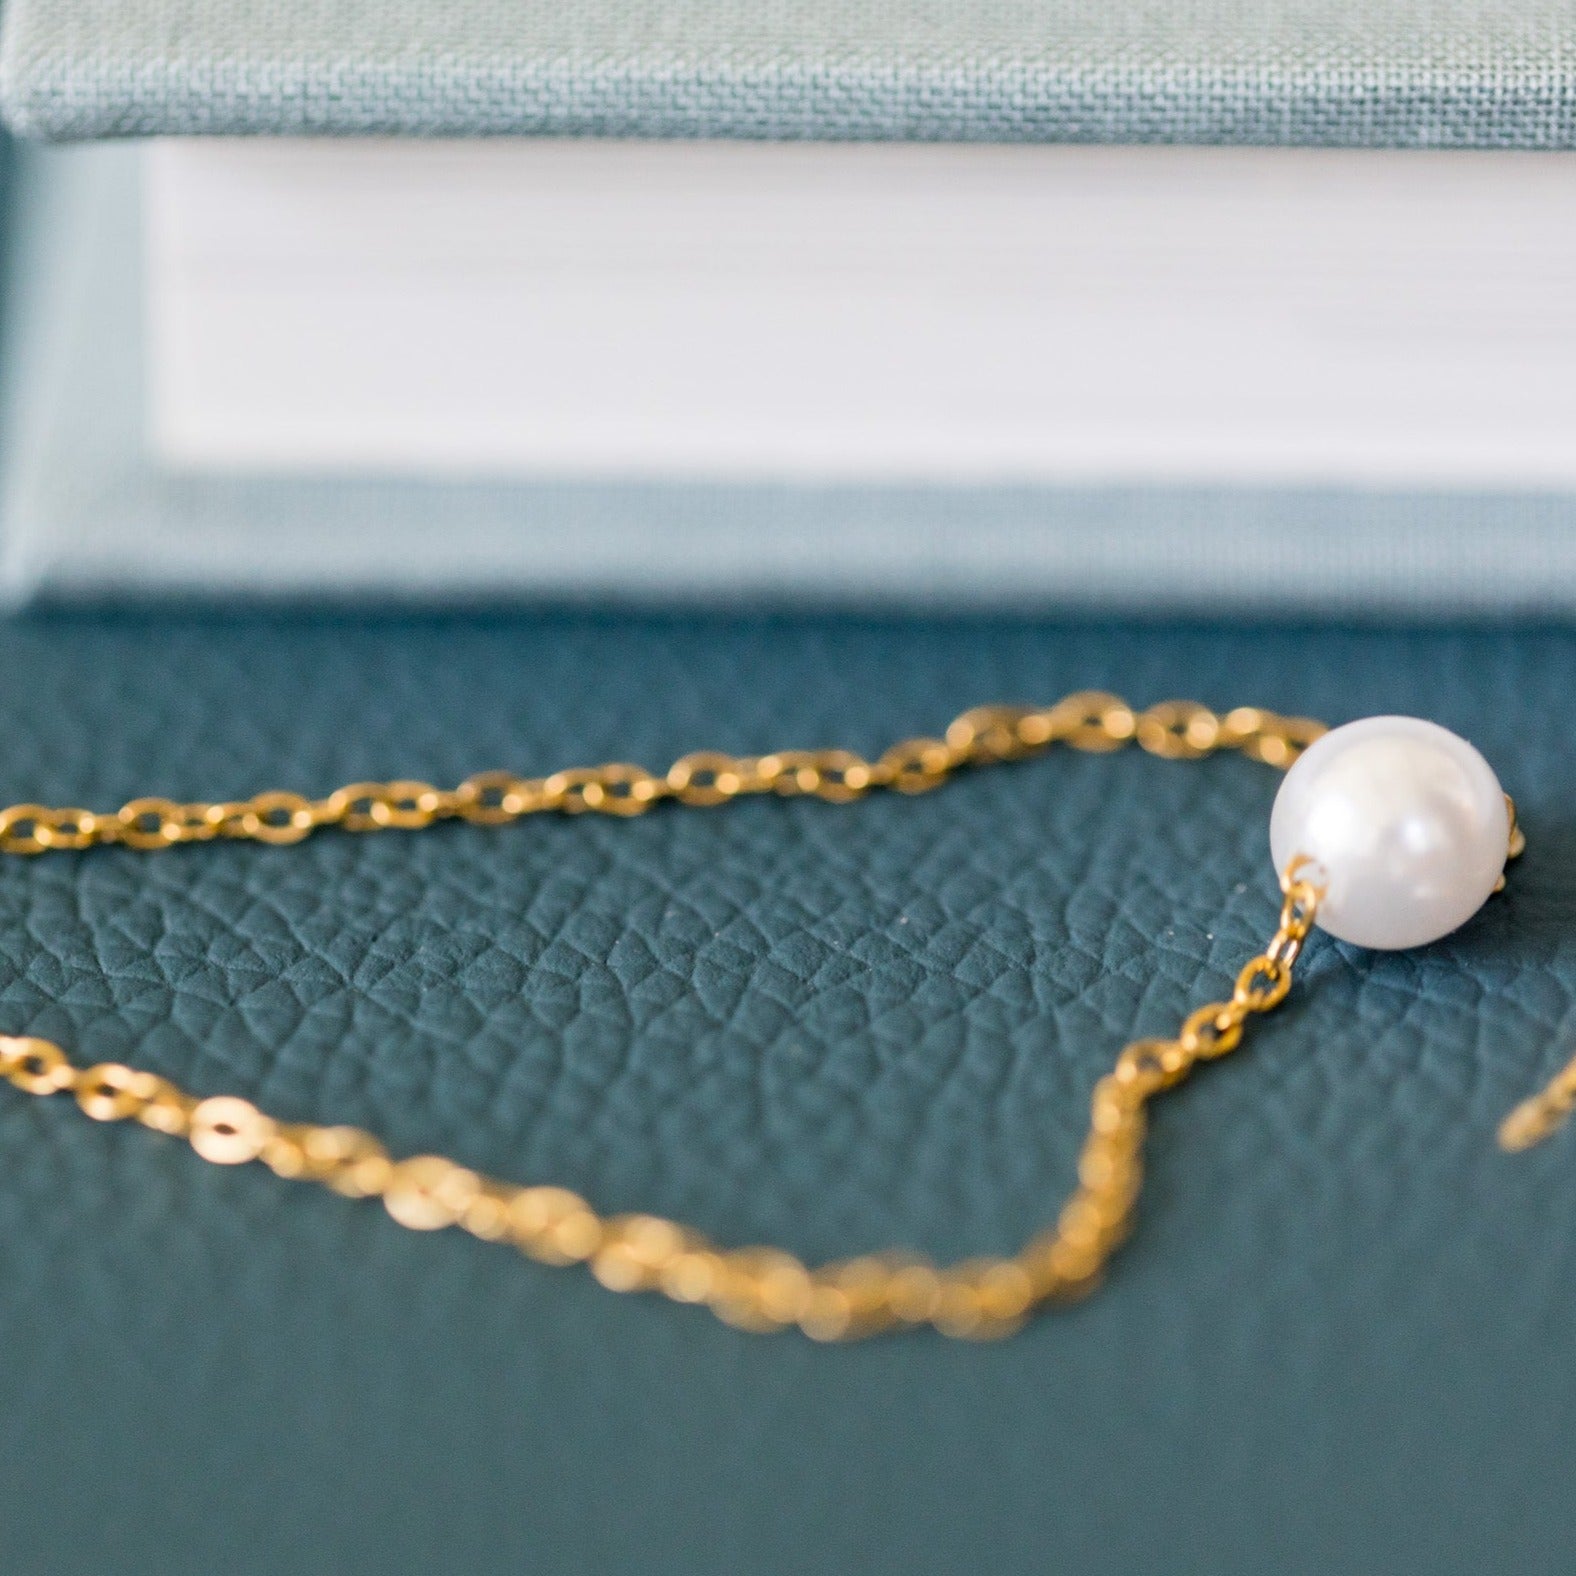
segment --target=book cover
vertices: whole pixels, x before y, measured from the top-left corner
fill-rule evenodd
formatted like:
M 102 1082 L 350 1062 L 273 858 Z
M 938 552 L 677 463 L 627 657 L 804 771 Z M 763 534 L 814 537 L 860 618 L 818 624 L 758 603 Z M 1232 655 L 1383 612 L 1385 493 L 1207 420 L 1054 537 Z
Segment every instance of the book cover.
M 925 0 L 799 0 L 769 7 L 750 0 L 410 0 L 276 0 L 242 7 L 229 0 L 9 0 L 0 68 L 0 100 L 14 129 L 49 138 L 233 134 L 572 135 L 1034 141 L 1107 141 L 1551 148 L 1576 146 L 1576 9 L 1567 1 L 1415 0 L 1179 0 L 1160 6 L 1135 0 L 996 0 L 964 5 Z

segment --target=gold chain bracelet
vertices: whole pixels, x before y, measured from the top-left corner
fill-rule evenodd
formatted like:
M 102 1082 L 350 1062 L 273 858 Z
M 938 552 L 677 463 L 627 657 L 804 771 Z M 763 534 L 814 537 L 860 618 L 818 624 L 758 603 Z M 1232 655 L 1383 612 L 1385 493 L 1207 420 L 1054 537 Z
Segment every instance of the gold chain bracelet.
M 656 1292 L 752 1332 L 797 1328 L 817 1340 L 841 1340 L 927 1324 L 952 1337 L 1008 1335 L 1041 1305 L 1086 1294 L 1129 1229 L 1140 1187 L 1147 1104 L 1204 1062 L 1236 1050 L 1250 1017 L 1270 1011 L 1288 995 L 1294 965 L 1326 897 L 1327 872 L 1311 855 L 1299 854 L 1283 870 L 1280 921 L 1265 950 L 1242 967 L 1229 999 L 1204 1004 L 1187 1017 L 1174 1038 L 1134 1040 L 1095 1087 L 1076 1188 L 1053 1226 L 1015 1254 L 938 1267 L 905 1252 L 867 1255 L 814 1268 L 770 1246 L 722 1249 L 681 1223 L 653 1215 L 603 1216 L 568 1189 L 495 1181 L 439 1155 L 393 1160 L 373 1136 L 357 1128 L 281 1122 L 234 1095 L 198 1099 L 155 1074 L 114 1063 L 79 1068 L 50 1040 L 0 1036 L 0 1076 L 31 1096 L 71 1093 L 84 1113 L 100 1121 L 130 1120 L 187 1141 L 200 1157 L 219 1165 L 260 1161 L 280 1177 L 316 1182 L 348 1197 L 380 1199 L 393 1220 L 415 1231 L 454 1226 L 554 1265 L 585 1264 L 609 1290 Z M 222 837 L 291 844 L 327 826 L 357 831 L 424 827 L 448 818 L 495 826 L 543 811 L 638 815 L 665 799 L 706 806 L 761 792 L 848 802 L 879 788 L 914 794 L 936 788 L 959 769 L 1024 758 L 1056 744 L 1095 753 L 1136 745 L 1165 758 L 1194 759 L 1230 749 L 1284 771 L 1328 732 L 1323 724 L 1249 707 L 1222 714 L 1179 700 L 1137 711 L 1117 696 L 1090 691 L 1042 708 L 991 706 L 965 711 L 940 738 L 911 738 L 869 761 L 848 750 L 787 751 L 743 758 L 709 751 L 685 756 L 660 776 L 625 763 L 562 771 L 541 779 L 499 772 L 481 774 L 448 791 L 420 782 L 356 783 L 316 801 L 288 792 L 265 792 L 245 801 L 193 804 L 143 797 L 110 814 L 25 803 L 0 811 L 0 852 L 34 854 L 106 843 L 153 850 Z M 1523 841 L 1510 805 L 1507 858 L 1520 853 Z

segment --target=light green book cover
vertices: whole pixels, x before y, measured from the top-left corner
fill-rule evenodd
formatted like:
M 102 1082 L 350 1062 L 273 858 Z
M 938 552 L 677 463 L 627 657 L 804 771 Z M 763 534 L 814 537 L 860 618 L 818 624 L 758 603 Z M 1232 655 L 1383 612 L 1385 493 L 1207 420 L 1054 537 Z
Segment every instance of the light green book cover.
M 519 134 L 1028 141 L 1107 141 L 1547 148 L 1576 146 L 1576 7 L 1567 0 L 1205 0 L 799 0 L 413 0 L 260 0 L 10 0 L 5 9 L 0 98 L 13 129 L 53 139 L 152 134 Z

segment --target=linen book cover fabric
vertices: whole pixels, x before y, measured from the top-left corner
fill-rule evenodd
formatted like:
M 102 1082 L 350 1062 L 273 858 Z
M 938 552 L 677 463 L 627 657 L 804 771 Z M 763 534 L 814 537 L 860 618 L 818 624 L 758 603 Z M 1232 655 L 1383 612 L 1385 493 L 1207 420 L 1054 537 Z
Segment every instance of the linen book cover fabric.
M 341 0 L 7 0 L 0 91 L 12 126 L 33 135 L 76 138 L 134 134 L 292 133 L 525 134 L 1225 142 L 1566 148 L 1576 143 L 1576 8 L 1567 0 L 1282 0 L 1269 6 L 1256 0 L 995 0 L 962 6 L 931 0 L 797 0 L 773 6 L 744 0 Z
M 686 749 L 845 743 L 870 752 L 985 698 L 1043 700 L 1089 684 L 1320 715 L 1420 712 L 1472 738 L 1519 800 L 1530 842 L 1506 892 L 1455 937 L 1413 954 L 1370 955 L 1316 938 L 1288 1003 L 1157 1108 L 1137 1232 L 1096 1297 L 990 1349 L 916 1337 L 839 1350 L 739 1334 L 690 1309 L 625 1297 L 457 1234 L 409 1234 L 373 1206 L 197 1159 L 180 1144 L 0 1089 L 0 1563 L 7 1576 L 572 1573 L 1005 1572 L 1460 1575 L 1563 1571 L 1576 1537 L 1568 1432 L 1576 1401 L 1576 1133 L 1514 1158 L 1494 1147 L 1498 1118 L 1567 1059 L 1576 1037 L 1576 735 L 1567 722 L 1576 635 L 930 620 L 201 616 L 36 616 L 0 624 L 4 799 L 109 807 L 143 791 L 193 798 L 411 774 L 447 783 L 489 764 L 529 771 L 620 757 L 658 766 Z M 962 778 L 932 795 L 835 806 L 782 800 L 406 834 L 0 860 L 0 1026 L 258 1101 L 284 1118 L 365 1122 L 403 1153 L 438 1150 L 508 1178 L 565 1182 L 608 1209 L 662 1209 L 732 1243 L 775 1239 L 814 1257 L 908 1243 L 944 1256 L 1007 1248 L 1054 1215 L 1071 1180 L 1091 1087 L 1129 1036 L 1172 1031 L 1185 1008 L 1220 995 L 1275 922 L 1266 822 L 1279 777 L 1234 756 L 1199 763 L 1059 754 Z

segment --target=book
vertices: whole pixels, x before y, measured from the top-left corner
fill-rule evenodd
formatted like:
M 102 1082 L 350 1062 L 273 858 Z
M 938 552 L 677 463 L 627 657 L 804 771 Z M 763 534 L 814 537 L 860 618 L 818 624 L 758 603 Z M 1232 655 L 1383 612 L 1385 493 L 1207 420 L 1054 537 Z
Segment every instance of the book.
M 13 596 L 141 591 L 751 597 L 1412 611 L 1561 610 L 1576 604 L 1576 408 L 1566 375 L 1576 335 L 1565 283 L 1576 260 L 1566 18 L 1449 7 L 1424 34 L 1389 3 L 1260 12 L 1223 0 L 1149 11 L 1038 0 L 943 16 L 924 6 L 518 5 L 317 6 L 276 26 L 210 0 L 129 0 L 107 33 L 94 0 L 12 0 L 0 36 L 0 102 L 15 129 L 88 147 L 27 152 L 17 186 L 1 577 Z

